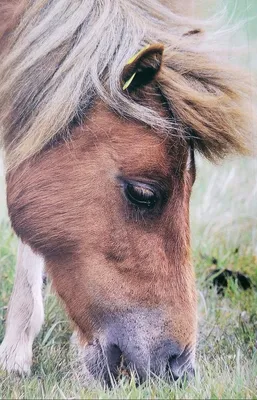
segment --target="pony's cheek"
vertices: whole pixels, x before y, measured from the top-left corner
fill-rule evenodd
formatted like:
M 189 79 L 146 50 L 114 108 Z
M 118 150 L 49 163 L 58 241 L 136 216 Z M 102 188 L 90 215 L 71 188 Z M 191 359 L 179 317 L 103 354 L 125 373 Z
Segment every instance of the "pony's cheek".
M 20 238 L 34 249 L 45 257 L 54 256 L 65 254 L 75 251 L 77 244 L 76 240 L 71 228 L 68 203 L 65 200 L 65 196 L 58 196 L 54 187 L 54 181 L 47 183 L 45 179 L 40 179 L 40 177 L 32 171 L 29 175 L 21 177 L 20 171 L 17 171 L 7 178 L 7 197 L 8 209 L 13 229 Z
M 13 229 L 22 240 L 47 259 L 76 255 L 86 249 L 87 253 L 105 253 L 111 250 L 108 245 L 111 227 L 115 227 L 115 236 L 119 236 L 116 231 L 122 232 L 123 224 L 120 208 L 121 197 L 114 182 L 108 179 L 108 193 L 103 189 L 106 185 L 107 178 L 103 172 L 99 170 L 98 157 L 94 156 L 92 160 L 88 154 L 82 164 L 75 156 L 70 154 L 65 147 L 59 148 L 45 154 L 34 162 L 25 163 L 20 168 L 9 173 L 7 177 L 7 197 L 8 209 Z

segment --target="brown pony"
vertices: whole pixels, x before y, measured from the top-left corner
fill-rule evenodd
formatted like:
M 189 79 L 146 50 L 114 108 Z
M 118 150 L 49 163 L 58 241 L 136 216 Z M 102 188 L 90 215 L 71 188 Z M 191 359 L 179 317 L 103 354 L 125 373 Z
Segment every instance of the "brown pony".
M 195 176 L 194 148 L 213 160 L 234 152 L 244 154 L 251 148 L 246 84 L 241 72 L 225 67 L 214 52 L 214 40 L 203 32 L 197 21 L 177 14 L 179 1 L 142 0 L 25 0 L 2 2 L 2 15 L 5 21 L 1 26 L 0 106 L 1 136 L 7 171 L 7 201 L 13 229 L 20 238 L 15 285 L 8 312 L 6 334 L 0 349 L 0 362 L 6 370 L 29 374 L 32 358 L 32 343 L 43 322 L 42 275 L 44 265 L 74 325 L 85 370 L 91 377 L 108 379 L 108 374 L 116 374 L 122 355 L 128 368 L 134 368 L 142 379 L 150 372 L 158 375 L 168 372 L 175 379 L 185 373 L 192 374 L 194 369 L 197 324 L 195 279 L 190 257 L 189 200 Z

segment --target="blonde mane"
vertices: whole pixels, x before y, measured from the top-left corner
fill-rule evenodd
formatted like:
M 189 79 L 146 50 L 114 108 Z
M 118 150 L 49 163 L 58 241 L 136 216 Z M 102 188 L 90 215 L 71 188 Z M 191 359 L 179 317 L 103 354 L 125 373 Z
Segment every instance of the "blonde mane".
M 248 110 L 248 88 L 243 75 L 223 66 L 223 60 L 215 62 L 215 53 L 212 41 L 208 48 L 208 36 L 185 34 L 190 31 L 197 32 L 199 22 L 174 14 L 166 1 L 153 0 L 27 0 L 14 30 L 12 26 L 13 18 L 2 34 L 5 44 L 8 33 L 8 44 L 2 47 L 0 71 L 0 100 L 1 142 L 5 152 L 6 165 L 8 169 L 16 167 L 26 159 L 35 155 L 57 135 L 65 133 L 70 129 L 71 122 L 76 119 L 81 121 L 85 119 L 87 110 L 95 98 L 100 98 L 115 111 L 126 118 L 133 118 L 156 129 L 161 129 L 170 134 L 182 133 L 195 137 L 196 147 L 210 158 L 222 157 L 229 152 L 247 153 L 252 146 L 249 132 L 251 125 Z M 122 91 L 120 82 L 122 71 L 128 59 L 145 45 L 158 42 L 164 44 L 165 48 L 163 65 L 155 81 L 166 100 L 174 118 L 165 118 L 160 116 L 152 109 L 137 103 Z

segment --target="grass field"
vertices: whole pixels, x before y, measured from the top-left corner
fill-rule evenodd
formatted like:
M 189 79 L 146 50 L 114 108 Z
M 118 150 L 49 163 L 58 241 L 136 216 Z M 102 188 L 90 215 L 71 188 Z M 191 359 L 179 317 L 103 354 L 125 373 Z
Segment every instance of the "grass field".
M 20 378 L 0 372 L 0 398 L 25 399 L 38 398 L 56 398 L 60 399 L 87 398 L 137 399 L 141 398 L 196 399 L 202 398 L 225 399 L 257 398 L 257 290 L 241 291 L 234 282 L 230 282 L 223 298 L 219 296 L 206 279 L 212 266 L 212 259 L 216 258 L 220 267 L 242 272 L 250 276 L 257 287 L 257 160 L 237 159 L 227 161 L 221 166 L 212 166 L 207 161 L 197 158 L 198 176 L 193 192 L 191 208 L 192 242 L 194 263 L 196 270 L 199 299 L 199 332 L 196 377 L 190 383 L 175 384 L 171 386 L 160 380 L 150 381 L 137 388 L 134 380 L 130 381 L 123 380 L 111 392 L 98 387 L 88 390 L 81 385 L 72 366 L 73 360 L 69 350 L 70 327 L 66 317 L 50 288 L 46 288 L 45 298 L 46 308 L 45 324 L 34 346 L 34 363 L 31 378 Z M 3 338 L 6 309 L 12 288 L 17 240 L 10 229 L 4 206 L 4 190 L 0 196 L 0 342 Z M 229 9 L 236 19 L 257 15 L 257 0 L 228 0 Z M 257 38 L 257 23 L 251 21 L 242 28 L 240 37 L 242 42 Z M 257 59 L 249 55 L 248 65 L 251 70 L 257 66 Z M 0 189 L 4 186 L 0 168 Z M 251 11 L 245 11 L 247 5 L 252 7 Z M 214 9 L 219 1 L 212 1 Z

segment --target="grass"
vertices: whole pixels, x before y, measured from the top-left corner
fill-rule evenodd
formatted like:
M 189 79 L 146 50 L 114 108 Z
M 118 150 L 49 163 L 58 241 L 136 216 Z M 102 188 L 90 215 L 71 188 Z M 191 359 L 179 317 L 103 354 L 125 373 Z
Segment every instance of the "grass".
M 70 399 L 74 398 L 129 399 L 166 398 L 171 399 L 197 399 L 201 398 L 228 399 L 257 398 L 257 290 L 242 291 L 231 280 L 222 298 L 206 279 L 212 266 L 212 258 L 217 258 L 219 267 L 242 272 L 250 276 L 257 287 L 257 160 L 231 160 L 220 166 L 213 166 L 201 159 L 197 159 L 198 177 L 194 188 L 191 205 L 192 244 L 199 296 L 199 331 L 196 376 L 191 382 L 169 385 L 160 380 L 156 379 L 137 387 L 134 380 L 128 381 L 124 379 L 111 391 L 96 387 L 90 390 L 83 387 L 72 367 L 73 361 L 69 348 L 70 328 L 68 321 L 56 298 L 48 286 L 45 293 L 46 313 L 44 326 L 34 345 L 34 360 L 31 378 L 20 378 L 0 372 L 0 398 L 21 399 L 47 398 Z M 17 241 L 12 232 L 5 216 L 4 194 L 0 192 L 0 262 L 0 342 L 3 337 L 7 306 L 12 289 Z M 236 21 L 257 15 L 256 0 L 225 0 Z M 256 21 L 252 20 L 242 28 L 239 43 L 248 43 L 249 35 L 253 38 L 257 37 Z M 257 68 L 257 59 L 249 55 L 248 61 L 250 70 Z M 217 3 L 224 5 L 224 0 L 210 0 L 214 10 Z M 0 189 L 3 180 L 0 175 Z

